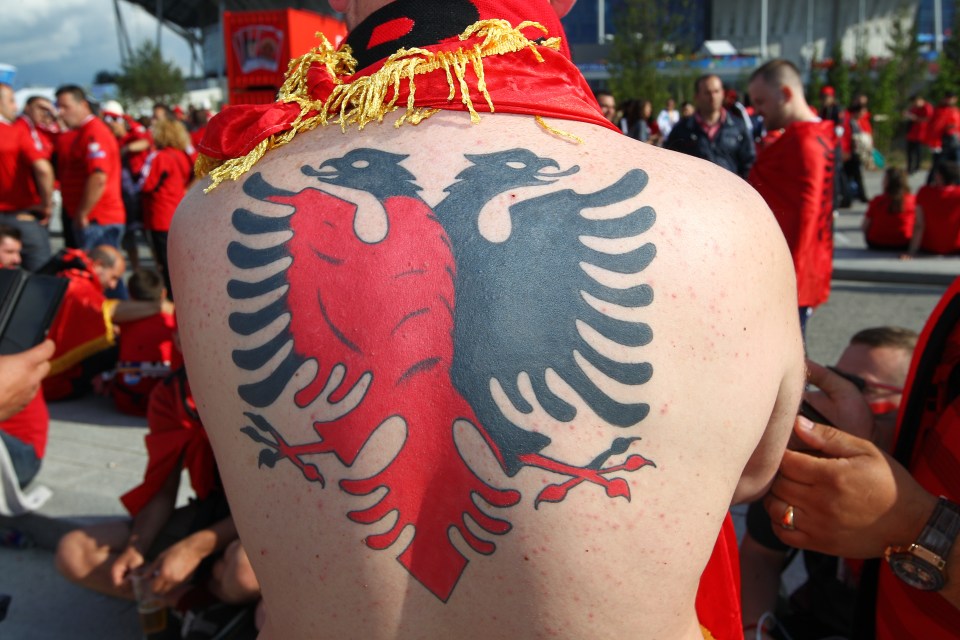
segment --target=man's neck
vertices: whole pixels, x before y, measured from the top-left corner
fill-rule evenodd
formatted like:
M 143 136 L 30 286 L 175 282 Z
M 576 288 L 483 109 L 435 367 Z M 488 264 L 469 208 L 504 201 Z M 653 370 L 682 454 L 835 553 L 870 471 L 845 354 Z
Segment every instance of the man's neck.
M 721 120 L 723 112 L 723 108 L 715 111 L 707 112 L 698 111 L 697 114 L 701 121 L 708 125 L 715 125 Z

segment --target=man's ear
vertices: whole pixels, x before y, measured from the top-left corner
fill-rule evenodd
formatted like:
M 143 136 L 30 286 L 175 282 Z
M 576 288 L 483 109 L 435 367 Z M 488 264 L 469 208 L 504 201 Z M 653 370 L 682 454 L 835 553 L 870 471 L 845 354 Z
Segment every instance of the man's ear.
M 783 97 L 784 103 L 789 102 L 792 98 L 794 94 L 793 90 L 787 85 L 782 85 L 781 90 Z
M 569 12 L 576 2 L 576 0 L 550 0 L 550 3 L 559 17 L 562 18 Z

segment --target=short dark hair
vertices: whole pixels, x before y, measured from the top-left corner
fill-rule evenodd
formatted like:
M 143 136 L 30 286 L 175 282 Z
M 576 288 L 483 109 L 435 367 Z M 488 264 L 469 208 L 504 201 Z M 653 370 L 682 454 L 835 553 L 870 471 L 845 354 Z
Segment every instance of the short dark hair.
M 904 349 L 912 352 L 916 346 L 918 338 L 917 332 L 907 328 L 892 326 L 881 326 L 862 330 L 856 333 L 850 340 L 850 344 L 858 344 L 873 347 L 887 347 Z
M 941 177 L 942 181 L 945 186 L 953 186 L 960 185 L 960 166 L 958 163 L 950 161 L 941 161 L 937 166 L 937 174 Z
M 608 90 L 599 90 L 594 92 L 594 96 L 598 101 L 601 96 L 605 96 L 614 97 L 613 93 Z
M 99 245 L 88 251 L 87 254 L 90 260 L 103 266 L 109 268 L 113 268 L 116 264 L 116 260 L 120 253 L 108 245 Z
M 707 80 L 711 78 L 719 78 L 718 74 L 712 73 L 704 74 L 697 77 L 694 82 L 694 94 L 699 93 L 702 84 Z
M 153 269 L 146 269 L 142 268 L 134 271 L 128 279 L 127 284 L 129 294 L 131 299 L 141 301 L 159 301 L 163 298 L 164 283 L 163 279 L 159 273 Z
M 749 76 L 749 83 L 759 78 L 768 85 L 775 87 L 787 84 L 788 79 L 794 81 L 794 83 L 801 82 L 801 76 L 799 70 L 794 63 L 784 59 L 775 59 L 769 61 L 758 68 Z
M 69 94 L 78 102 L 86 102 L 89 106 L 90 102 L 83 88 L 77 85 L 70 84 L 66 85 L 63 85 L 57 88 L 54 95 L 59 98 L 62 94 Z
M 4 224 L 0 224 L 0 241 L 4 238 L 11 238 L 22 243 L 22 234 L 19 228 Z
M 50 101 L 46 96 L 38 95 L 32 95 L 25 101 L 25 106 L 30 106 L 37 102 L 41 100 L 45 100 Z

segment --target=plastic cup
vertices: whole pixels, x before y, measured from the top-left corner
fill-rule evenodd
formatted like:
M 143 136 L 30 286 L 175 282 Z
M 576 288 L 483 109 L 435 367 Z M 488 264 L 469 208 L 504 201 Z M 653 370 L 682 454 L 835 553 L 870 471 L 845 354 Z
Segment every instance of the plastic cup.
M 164 631 L 167 625 L 167 609 L 166 604 L 160 596 L 154 593 L 151 586 L 152 582 L 152 576 L 136 574 L 131 574 L 130 578 L 132 583 L 134 594 L 137 604 L 137 608 L 142 631 L 145 637 Z

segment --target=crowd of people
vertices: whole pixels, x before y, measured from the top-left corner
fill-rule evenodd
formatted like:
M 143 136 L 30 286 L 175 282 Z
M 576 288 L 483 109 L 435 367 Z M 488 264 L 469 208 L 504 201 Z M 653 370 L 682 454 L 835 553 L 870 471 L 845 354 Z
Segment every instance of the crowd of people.
M 69 85 L 56 90 L 56 104 L 42 96 L 29 97 L 18 116 L 11 86 L 0 84 L 0 164 L 3 170 L 0 192 L 0 266 L 67 279 L 67 290 L 43 344 L 19 356 L 17 367 L 31 366 L 22 373 L 4 368 L 4 377 L 20 376 L 24 385 L 3 412 L 0 433 L 9 463 L 0 465 L 0 472 L 24 490 L 39 472 L 48 439 L 49 415 L 46 403 L 98 393 L 112 398 L 117 411 L 146 418 L 149 429 L 146 441 L 148 460 L 143 483 L 121 498 L 132 519 L 73 531 L 62 539 L 56 555 L 57 566 L 66 578 L 106 594 L 133 599 L 132 576 L 153 575 L 154 589 L 179 616 L 177 637 L 206 638 L 228 626 L 253 628 L 254 607 L 260 592 L 234 528 L 209 443 L 198 417 L 180 353 L 165 241 L 174 212 L 192 181 L 196 144 L 203 135 L 204 115 L 158 104 L 144 123 L 128 115 L 116 100 L 95 105 L 80 87 Z M 182 469 L 189 470 L 195 501 L 175 509 Z M 65 248 L 53 253 L 48 229 L 59 207 Z M 155 268 L 146 267 L 139 254 L 143 244 L 149 248 Z
M 928 636 L 948 638 L 960 622 L 960 561 L 954 540 L 960 534 L 960 488 L 950 465 L 956 461 L 956 368 L 960 355 L 955 284 L 921 335 L 897 327 L 874 327 L 855 334 L 834 368 L 809 363 L 808 380 L 821 390 L 804 394 L 820 423 L 830 421 L 844 431 L 808 420 L 811 414 L 793 420 L 803 375 L 801 342 L 808 318 L 829 299 L 833 258 L 833 215 L 856 199 L 869 205 L 862 221 L 866 242 L 871 249 L 896 250 L 907 260 L 921 253 L 960 253 L 960 111 L 949 93 L 935 109 L 919 95 L 903 115 L 907 124 L 907 168 L 886 168 L 882 194 L 869 199 L 864 186 L 863 170 L 873 170 L 872 120 L 866 96 L 859 96 L 844 110 L 837 103 L 832 87 L 823 87 L 816 107 L 808 103 L 798 69 L 790 61 L 772 60 L 753 72 L 742 96 L 714 74 L 703 75 L 694 82 L 692 104 L 670 100 L 658 111 L 649 99 L 623 100 L 619 105 L 610 92 L 591 95 L 580 84 L 576 74 L 546 54 L 548 63 L 563 71 L 570 95 L 584 102 L 580 116 L 571 129 L 588 134 L 582 143 L 622 155 L 628 138 L 697 158 L 720 167 L 702 175 L 698 194 L 670 193 L 655 181 L 665 175 L 647 167 L 655 185 L 644 193 L 668 216 L 672 205 L 686 213 L 672 232 L 679 236 L 698 227 L 685 220 L 697 220 L 708 194 L 718 193 L 717 206 L 744 227 L 721 220 L 703 221 L 714 235 L 728 234 L 730 244 L 755 249 L 766 273 L 746 276 L 735 257 L 718 259 L 729 272 L 709 275 L 737 298 L 728 322 L 709 329 L 661 309 L 660 324 L 680 322 L 689 335 L 704 337 L 696 343 L 705 353 L 713 351 L 717 334 L 757 322 L 771 350 L 748 368 L 750 344 L 735 352 L 744 362 L 738 376 L 758 375 L 761 365 L 769 379 L 755 380 L 754 398 L 741 398 L 760 425 L 740 448 L 729 444 L 729 432 L 713 443 L 729 447 L 729 460 L 710 455 L 715 464 L 731 465 L 717 470 L 727 484 L 717 497 L 706 491 L 703 499 L 729 503 L 729 494 L 750 502 L 747 533 L 741 545 L 742 601 L 737 590 L 736 549 L 730 554 L 729 514 L 709 520 L 721 528 L 719 538 L 711 531 L 687 532 L 698 541 L 694 552 L 684 552 L 692 574 L 704 574 L 699 589 L 663 584 L 664 593 L 695 601 L 699 632 L 704 638 L 800 638 L 849 637 L 865 621 L 856 611 L 875 589 L 869 616 L 879 638 L 897 638 L 914 621 Z M 168 234 L 182 256 L 201 253 L 199 244 L 223 236 L 217 225 L 234 224 L 241 233 L 271 233 L 279 217 L 268 218 L 243 208 L 238 189 L 272 207 L 299 195 L 271 187 L 261 175 L 225 196 L 238 203 L 232 220 L 199 221 L 202 206 L 195 201 L 178 210 L 194 179 L 197 149 L 207 126 L 208 113 L 191 109 L 189 117 L 180 109 L 157 104 L 147 120 L 137 120 L 115 101 L 95 104 L 74 84 L 57 89 L 55 103 L 39 96 L 28 98 L 19 113 L 11 86 L 0 83 L 0 269 L 19 269 L 66 279 L 69 285 L 45 342 L 18 354 L 0 356 L 0 473 L 27 489 L 41 468 L 50 425 L 46 403 L 99 392 L 112 398 L 118 412 L 146 417 L 147 465 L 142 483 L 119 498 L 129 513 L 129 519 L 94 524 L 65 534 L 56 551 L 56 566 L 71 581 L 110 596 L 134 599 L 133 579 L 145 578 L 179 619 L 175 637 L 216 638 L 226 628 L 263 629 L 281 638 L 312 627 L 317 614 L 296 597 L 261 600 L 262 585 L 269 584 L 275 595 L 300 593 L 281 580 L 293 580 L 290 570 L 305 564 L 298 548 L 273 555 L 269 569 L 264 558 L 277 548 L 271 547 L 271 533 L 260 526 L 257 500 L 287 501 L 284 497 L 238 495 L 229 483 L 246 482 L 259 466 L 271 468 L 286 459 L 294 463 L 307 481 L 324 483 L 317 466 L 303 461 L 296 449 L 309 448 L 309 455 L 333 452 L 350 467 L 354 458 L 335 448 L 338 436 L 330 429 L 318 443 L 291 447 L 264 418 L 245 413 L 254 425 L 242 431 L 258 443 L 271 446 L 249 467 L 250 455 L 242 455 L 249 443 L 233 435 L 208 438 L 208 429 L 228 428 L 216 419 L 205 427 L 193 395 L 207 399 L 208 415 L 221 416 L 235 406 L 236 372 L 209 373 L 209 362 L 268 361 L 275 355 L 268 347 L 289 337 L 286 333 L 251 351 L 233 351 L 222 336 L 202 342 L 198 308 L 207 291 L 212 301 L 228 290 L 220 269 L 202 269 L 189 263 L 171 280 Z M 414 178 L 396 165 L 409 156 L 385 153 L 392 165 L 356 183 L 336 182 L 376 166 L 370 148 L 352 149 L 349 163 L 337 164 L 339 157 L 321 164 L 337 169 L 326 173 L 298 164 L 297 179 L 311 176 L 345 190 L 364 190 L 373 195 L 390 224 L 381 233 L 391 236 L 426 208 L 408 185 Z M 297 305 L 321 304 L 309 330 L 344 348 L 350 358 L 393 352 L 387 339 L 365 352 L 361 338 L 380 333 L 382 320 L 365 315 L 346 327 L 347 311 L 329 310 L 325 291 L 310 290 L 310 300 L 293 279 L 318 280 L 319 269 L 306 275 L 274 274 L 258 283 L 230 281 L 231 287 L 265 293 L 264 287 L 280 277 L 289 289 L 272 306 L 295 315 Z M 560 503 L 579 484 L 604 485 L 608 498 L 622 497 L 625 490 L 604 478 L 614 472 L 660 465 L 660 459 L 632 468 L 633 454 L 618 466 L 608 466 L 608 458 L 622 454 L 640 437 L 622 438 L 582 470 L 516 444 L 493 450 L 510 477 L 526 466 L 570 476 L 564 484 L 546 487 L 536 500 L 540 513 L 556 513 L 538 505 L 543 502 Z M 404 553 L 398 558 L 419 584 L 379 576 L 386 568 L 368 572 L 387 585 L 379 594 L 391 603 L 397 592 L 421 604 L 405 616 L 422 616 L 437 603 L 414 594 L 418 586 L 448 580 L 448 590 L 433 596 L 447 604 L 467 562 L 455 548 L 448 567 L 440 560 Z M 578 191 L 560 191 L 553 202 L 559 209 L 575 199 L 581 211 L 615 204 L 620 186 L 643 174 L 626 201 L 647 189 L 648 174 L 638 168 L 609 180 L 619 168 L 579 175 Z M 503 414 L 521 423 L 521 414 L 574 416 L 582 409 L 568 410 L 572 390 L 545 401 L 550 383 L 528 377 L 516 393 L 493 383 L 493 375 L 481 383 L 481 393 L 495 389 L 517 406 Z M 353 255 L 342 248 L 347 245 L 312 245 L 308 248 L 319 262 L 338 268 L 381 240 L 369 241 L 371 218 L 364 218 L 353 204 L 312 188 L 313 196 L 329 198 L 328 210 L 357 213 L 349 232 L 365 238 Z M 625 397 L 651 377 L 646 369 L 641 384 L 615 357 L 622 349 L 612 338 L 602 349 L 609 363 L 590 368 L 590 383 L 607 395 Z M 345 602 L 366 602 L 367 578 L 330 572 L 319 577 L 355 589 L 306 586 L 336 603 L 317 605 L 328 610 Z M 779 598 L 780 571 L 793 549 L 806 549 L 807 583 L 788 599 Z M 323 399 L 339 396 L 331 405 L 366 402 L 355 390 L 339 390 L 340 380 L 361 374 L 333 361 Z M 379 299 L 373 307 L 361 301 L 360 284 L 368 285 L 373 270 L 351 272 L 357 283 L 337 271 L 330 286 L 348 287 L 347 297 L 366 310 L 392 313 Z M 663 250 L 657 261 L 676 267 L 675 281 L 689 284 L 688 293 L 709 294 L 706 288 L 695 291 L 698 267 L 683 266 L 700 247 L 675 249 L 686 257 L 675 262 Z M 478 286 L 481 268 L 458 262 L 443 273 L 457 279 L 457 304 Z M 376 536 L 370 536 L 359 561 L 343 542 L 324 549 L 324 562 L 373 562 Z M 445 227 L 444 241 L 460 261 L 466 244 L 453 231 L 448 209 L 423 219 Z M 396 389 L 436 368 L 440 370 L 443 357 L 424 358 L 399 372 Z M 477 638 L 476 619 L 461 613 L 451 619 L 436 615 L 426 623 L 436 631 L 472 628 Z M 417 263 L 413 243 L 393 251 L 404 254 L 390 258 L 404 264 L 404 275 L 429 273 L 432 262 Z M 915 194 L 910 194 L 909 175 L 921 169 L 926 147 L 932 152 L 928 183 Z M 503 161 L 515 174 L 530 168 L 535 154 L 522 148 Z M 635 310 L 648 306 L 653 295 L 636 293 L 638 306 L 616 305 L 619 324 L 628 325 Z M 485 156 L 459 141 L 472 165 L 455 177 L 466 185 Z M 386 333 L 408 338 L 406 323 L 419 316 L 430 316 L 426 306 L 396 320 Z M 564 178 L 576 170 L 559 170 L 560 163 L 537 158 L 558 168 L 515 183 L 530 188 L 546 177 Z M 420 485 L 424 471 L 371 487 L 365 495 L 387 488 L 388 495 L 406 482 Z M 61 215 L 64 249 L 52 252 L 48 226 L 53 215 Z M 195 499 L 180 507 L 175 504 L 183 470 L 187 470 Z M 469 188 L 473 198 L 515 178 L 477 179 Z M 503 133 L 519 144 L 536 144 L 529 132 L 503 121 Z M 474 508 L 472 518 L 489 531 L 509 532 L 509 523 L 491 524 L 492 517 Z M 498 222 L 479 214 L 486 202 L 475 203 L 482 235 L 496 236 Z M 702 171 L 704 167 L 678 155 L 665 162 L 673 170 Z M 480 392 L 469 388 L 468 372 L 454 375 L 457 390 L 473 402 Z M 285 530 L 276 534 L 296 536 L 306 532 L 296 523 L 310 519 L 291 514 Z M 551 344 L 540 337 L 549 327 L 526 327 L 523 342 Z M 260 552 L 252 561 L 240 540 L 244 524 Z M 174 212 L 199 230 L 190 239 L 182 231 L 178 240 Z M 516 96 L 492 82 L 492 102 L 509 95 L 518 104 L 534 95 Z M 691 638 L 691 628 L 675 621 L 657 623 L 672 633 Z M 474 540 L 470 528 L 451 523 L 474 549 L 495 550 Z M 315 417 L 317 432 L 354 409 L 336 408 L 334 418 Z M 527 202 L 509 208 L 518 229 L 526 222 Z M 274 151 L 276 175 L 293 164 L 285 151 Z M 450 137 L 443 121 L 432 129 L 435 145 Z M 658 450 L 664 473 L 671 473 L 670 446 Z M 413 393 L 397 403 L 411 412 L 418 401 L 430 402 Z M 637 275 L 631 269 L 632 250 L 622 253 L 621 274 Z M 579 600 L 563 601 L 564 619 L 573 620 Z M 241 256 L 248 247 L 234 251 L 228 260 L 237 269 L 246 269 Z M 644 348 L 652 340 L 648 326 L 631 347 Z M 578 235 L 596 240 L 613 240 L 612 230 Z M 584 392 L 583 406 L 596 410 L 596 391 Z M 530 248 L 553 265 L 551 252 L 561 247 Z M 655 224 L 647 205 L 630 216 L 649 215 L 642 233 Z M 374 596 L 379 616 L 399 615 Z M 140 246 L 149 247 L 154 269 L 140 261 Z M 534 10 L 513 0 L 499 2 L 522 13 Z M 189 378 L 183 352 L 202 371 Z M 501 345 L 491 331 L 484 347 L 492 353 Z M 416 100 L 438 100 L 427 83 Z M 436 180 L 433 191 L 453 194 L 457 190 Z M 898 614 L 888 602 L 907 602 L 908 614 Z M 686 364 L 711 379 L 709 364 Z M 381 417 L 385 423 L 399 414 L 390 404 Z M 459 348 L 471 338 L 448 330 Z M 891 568 L 880 570 L 873 559 L 886 555 Z M 596 598 L 597 584 L 584 587 L 583 598 Z M 297 504 L 309 493 L 301 489 L 289 489 Z M 426 511 L 414 523 L 425 528 L 433 512 Z M 684 408 L 658 407 L 659 419 Z M 327 619 L 332 629 L 344 629 L 350 622 Z M 530 557 L 524 554 L 511 570 L 519 573 Z M 498 242 L 513 241 L 510 229 L 501 230 Z M 627 515 L 630 530 L 647 521 Z M 641 572 L 654 566 L 630 556 Z M 634 285 L 605 287 L 608 291 L 632 291 Z M 462 479 L 454 473 L 443 479 L 453 487 Z M 367 512 L 351 512 L 351 519 L 374 518 Z M 395 512 L 422 507 L 398 502 Z M 231 330 L 240 317 L 258 314 L 231 313 Z M 558 326 L 563 306 L 552 300 Z M 550 30 L 557 21 L 534 15 Z M 508 360 L 513 353 L 493 354 L 491 360 Z M 441 296 L 454 316 L 454 298 Z M 424 457 L 447 445 L 432 443 Z M 288 408 L 284 420 L 293 421 L 299 414 Z M 598 315 L 606 301 L 588 305 Z M 619 384 L 613 391 L 604 388 L 605 379 Z M 677 386 L 679 396 L 688 397 L 688 387 Z M 791 425 L 795 426 L 788 450 L 784 452 Z M 499 447 L 496 432 L 484 436 Z M 388 192 L 391 179 L 404 185 Z M 316 222 L 336 230 L 335 221 Z M 430 234 L 414 235 L 426 245 Z M 370 15 L 348 14 L 356 22 Z M 515 468 L 509 467 L 509 455 L 516 455 Z M 608 616 L 609 630 L 620 624 Z M 402 629 L 403 619 L 387 623 Z M 583 351 L 594 350 L 585 337 Z M 460 407 L 454 419 L 466 420 Z M 480 489 L 468 501 L 475 506 Z M 313 228 L 298 226 L 295 235 Z M 655 250 L 637 273 L 653 260 Z M 407 439 L 416 440 L 409 425 Z M 274 399 L 284 390 L 271 389 Z
M 854 200 L 870 205 L 862 225 L 868 248 L 901 252 L 903 260 L 913 258 L 919 251 L 936 254 L 960 253 L 960 209 L 955 201 L 955 166 L 960 160 L 960 111 L 955 93 L 947 93 L 935 107 L 918 93 L 910 97 L 910 106 L 902 113 L 906 167 L 889 166 L 884 177 L 884 192 L 871 199 L 866 192 L 863 170 L 878 168 L 873 135 L 873 119 L 866 94 L 859 94 L 845 109 L 838 103 L 833 86 L 823 86 L 811 113 L 834 126 L 837 139 L 836 207 L 848 208 Z M 780 131 L 767 125 L 749 95 L 723 83 L 719 76 L 708 74 L 697 78 L 693 87 L 693 103 L 684 102 L 678 112 L 674 98 L 669 98 L 656 117 L 650 100 L 626 99 L 618 105 L 612 93 L 600 90 L 595 94 L 605 116 L 628 137 L 714 162 L 746 179 L 756 158 L 757 152 L 778 136 Z M 923 191 L 932 226 L 928 228 L 922 205 L 918 214 L 908 180 L 929 156 L 929 170 Z

